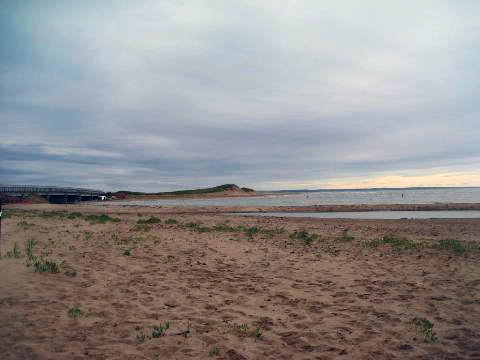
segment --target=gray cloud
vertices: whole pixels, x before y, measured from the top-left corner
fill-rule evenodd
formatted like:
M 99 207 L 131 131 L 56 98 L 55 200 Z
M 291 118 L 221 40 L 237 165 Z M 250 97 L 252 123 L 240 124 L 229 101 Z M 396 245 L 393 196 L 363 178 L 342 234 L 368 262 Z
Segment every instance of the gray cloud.
M 231 182 L 266 189 L 282 184 L 333 183 L 340 178 L 370 178 L 387 174 L 408 176 L 457 171 L 480 171 L 480 143 L 478 139 L 480 38 L 480 3 L 473 1 L 386 2 L 382 1 L 301 2 L 145 1 L 66 2 L 58 1 L 4 1 L 0 10 L 0 183 L 35 183 L 88 186 L 112 189 L 164 190 Z

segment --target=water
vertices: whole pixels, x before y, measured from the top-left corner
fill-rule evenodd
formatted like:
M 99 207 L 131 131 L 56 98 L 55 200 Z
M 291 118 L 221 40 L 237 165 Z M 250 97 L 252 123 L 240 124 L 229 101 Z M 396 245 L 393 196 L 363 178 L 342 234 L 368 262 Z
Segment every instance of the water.
M 300 212 L 279 212 L 245 213 L 231 213 L 227 215 L 255 216 L 288 217 L 300 217 L 317 218 L 330 219 L 334 218 L 343 219 L 444 219 L 467 218 L 480 218 L 480 210 L 457 210 L 455 211 L 378 211 L 356 212 L 314 212 L 310 213 Z
M 352 190 L 346 191 L 334 190 L 327 190 L 315 192 L 281 193 L 266 194 L 262 196 L 246 197 L 190 199 L 173 199 L 151 200 L 103 202 L 107 205 L 130 205 L 153 206 L 300 206 L 323 205 L 354 204 L 421 204 L 444 203 L 480 203 L 480 187 L 475 188 L 448 188 L 426 189 L 380 190 Z

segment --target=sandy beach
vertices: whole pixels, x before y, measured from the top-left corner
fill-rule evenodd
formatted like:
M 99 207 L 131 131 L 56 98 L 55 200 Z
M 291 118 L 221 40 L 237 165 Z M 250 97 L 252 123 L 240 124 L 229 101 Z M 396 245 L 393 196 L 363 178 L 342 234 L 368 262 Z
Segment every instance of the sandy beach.
M 404 359 L 480 359 L 480 220 L 354 220 L 228 216 L 214 208 L 194 209 L 39 204 L 7 207 L 2 224 L 0 275 L 0 352 L 2 359 Z

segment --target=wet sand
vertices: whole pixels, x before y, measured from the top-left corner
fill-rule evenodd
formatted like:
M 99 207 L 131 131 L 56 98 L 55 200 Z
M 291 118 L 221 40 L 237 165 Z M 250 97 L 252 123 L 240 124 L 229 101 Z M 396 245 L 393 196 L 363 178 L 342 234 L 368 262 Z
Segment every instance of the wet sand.
M 0 269 L 0 352 L 2 359 L 293 359 L 480 359 L 480 219 L 432 220 L 353 220 L 227 216 L 211 208 L 191 209 L 64 205 L 42 205 L 9 206 L 11 216 L 3 220 Z M 47 258 L 60 264 L 59 273 L 35 272 L 33 266 L 27 267 L 24 244 L 29 239 L 35 239 L 34 256 Z M 104 212 L 119 221 L 93 224 L 85 216 Z M 439 248 L 440 240 L 455 239 L 463 248 Z M 421 317 L 433 323 L 433 333 L 422 332 L 418 322 Z M 6 257 L 17 242 L 21 257 Z M 159 218 L 161 223 L 137 224 L 152 216 Z M 157 327 L 167 323 L 170 327 L 160 336 Z M 80 310 L 79 317 L 69 316 L 69 309 Z M 69 219 L 62 211 L 79 213 Z M 399 241 L 377 241 L 385 236 Z M 167 219 L 174 219 L 177 223 L 168 224 Z
M 144 206 L 132 204 L 127 204 L 117 205 L 113 202 L 108 201 L 106 202 L 95 202 L 79 203 L 75 205 L 75 210 L 69 205 L 54 205 L 46 203 L 38 204 L 30 204 L 28 209 L 45 210 L 53 209 L 52 206 L 57 210 L 99 212 L 110 212 L 135 213 L 139 208 L 141 212 L 150 213 L 177 214 L 181 213 L 186 214 L 195 214 L 199 213 L 212 214 L 224 213 L 273 212 L 347 212 L 370 211 L 411 211 L 476 210 L 480 210 L 480 203 L 445 203 L 423 204 L 366 204 L 344 205 L 326 205 L 304 206 Z M 12 204 L 8 207 L 21 209 L 26 206 L 23 204 Z

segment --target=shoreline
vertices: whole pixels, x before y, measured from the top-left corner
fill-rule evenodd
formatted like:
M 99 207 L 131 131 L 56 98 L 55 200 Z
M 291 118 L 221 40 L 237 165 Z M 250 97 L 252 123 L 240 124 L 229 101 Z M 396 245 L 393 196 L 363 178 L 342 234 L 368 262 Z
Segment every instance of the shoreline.
M 293 212 L 309 213 L 324 212 L 328 213 L 341 212 L 359 212 L 382 211 L 443 211 L 480 210 L 480 203 L 446 203 L 424 204 L 370 204 L 348 205 L 343 204 L 337 205 L 295 206 L 163 206 L 127 205 L 117 205 L 109 203 L 98 203 L 84 202 L 86 203 L 68 204 L 50 204 L 46 203 L 38 204 L 10 204 L 4 205 L 4 209 L 16 209 L 53 210 L 68 211 L 72 212 L 81 211 L 92 213 L 100 213 L 104 212 L 111 213 L 119 212 L 128 213 L 132 213 L 140 211 L 147 213 L 170 214 L 211 214 L 234 213 L 249 213 L 253 214 L 257 213 L 274 212 L 286 213 Z

